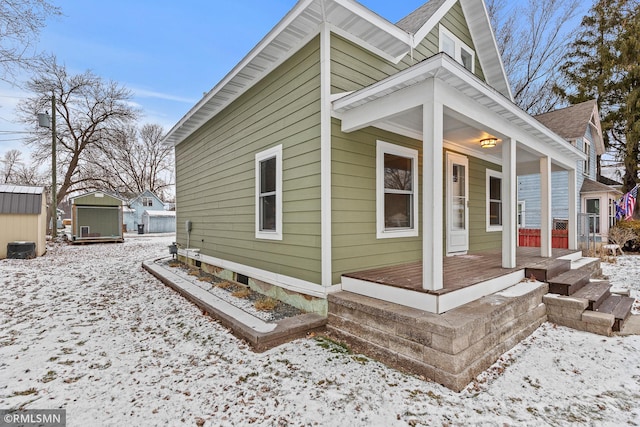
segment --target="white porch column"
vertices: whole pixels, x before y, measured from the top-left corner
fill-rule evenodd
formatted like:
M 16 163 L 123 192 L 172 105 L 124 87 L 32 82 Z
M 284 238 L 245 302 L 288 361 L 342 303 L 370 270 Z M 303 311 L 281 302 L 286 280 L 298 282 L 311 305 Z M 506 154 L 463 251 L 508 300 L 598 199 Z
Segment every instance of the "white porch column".
M 572 169 L 568 171 L 568 184 L 569 188 L 568 201 L 569 206 L 568 219 L 568 249 L 577 250 L 577 213 L 578 193 L 576 175 L 576 169 Z
M 427 86 L 433 89 L 427 92 L 427 101 L 423 106 L 423 203 L 423 224 L 422 228 L 423 244 L 423 288 L 430 290 L 443 289 L 443 283 L 443 184 L 443 104 L 438 101 L 434 82 L 430 81 Z
M 516 163 L 516 140 L 509 138 L 505 138 L 502 143 L 502 249 L 502 268 L 516 268 L 517 224 L 516 218 L 517 212 L 517 186 Z
M 541 246 L 541 257 L 551 257 L 552 253 L 552 248 L 551 231 L 552 227 L 551 194 L 551 158 L 547 156 L 540 159 L 540 180 L 541 202 L 541 212 L 540 216 L 541 224 L 541 234 L 540 238 Z

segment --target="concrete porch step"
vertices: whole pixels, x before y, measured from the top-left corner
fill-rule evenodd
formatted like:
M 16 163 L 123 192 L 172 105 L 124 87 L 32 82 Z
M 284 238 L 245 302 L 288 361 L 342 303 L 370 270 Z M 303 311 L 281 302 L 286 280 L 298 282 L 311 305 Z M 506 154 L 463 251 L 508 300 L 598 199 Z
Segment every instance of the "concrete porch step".
M 596 311 L 605 300 L 611 296 L 610 290 L 611 286 L 609 282 L 605 281 L 599 282 L 590 282 L 576 292 L 572 294 L 573 297 L 578 298 L 582 298 L 588 300 L 589 302 L 587 309 L 589 310 Z
M 629 318 L 633 304 L 635 300 L 634 298 L 618 295 L 610 295 L 600 306 L 597 310 L 598 312 L 611 314 L 616 318 L 613 327 L 613 331 L 621 331 L 624 325 L 624 322 Z
M 525 268 L 525 278 L 534 278 L 539 281 L 543 282 L 547 282 L 552 278 L 570 270 L 573 262 L 569 259 L 559 259 L 549 258 Z
M 546 281 L 549 283 L 549 292 L 562 295 L 572 295 L 583 287 L 589 282 L 591 275 L 591 270 L 579 268 L 579 269 L 567 271 Z
M 601 262 L 600 258 L 588 257 L 583 257 L 572 261 L 571 268 L 573 270 L 579 270 L 590 271 L 593 277 L 601 276 Z

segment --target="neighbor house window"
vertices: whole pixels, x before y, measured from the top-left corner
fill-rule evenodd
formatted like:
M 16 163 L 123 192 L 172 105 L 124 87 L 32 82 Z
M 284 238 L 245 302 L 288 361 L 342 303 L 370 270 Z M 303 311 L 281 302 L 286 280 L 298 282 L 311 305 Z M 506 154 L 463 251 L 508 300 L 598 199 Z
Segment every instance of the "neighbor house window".
M 586 211 L 588 215 L 589 221 L 589 232 L 591 233 L 600 234 L 600 199 L 586 199 Z
M 587 139 L 583 139 L 583 151 L 586 155 L 587 157 L 583 164 L 583 173 L 588 176 L 590 175 L 591 165 L 591 155 L 590 157 L 591 149 L 591 144 Z
M 486 225 L 487 231 L 498 231 L 502 230 L 502 174 L 497 171 L 486 169 L 486 194 L 487 198 L 486 202 L 487 210 L 487 218 Z
M 517 214 L 517 225 L 520 229 L 525 227 L 525 201 L 518 201 Z
M 418 230 L 417 218 L 418 214 L 418 151 L 413 149 L 378 141 L 377 146 L 377 165 L 376 169 L 377 205 L 377 238 L 383 238 L 418 236 Z
M 474 50 L 463 42 L 457 37 L 443 26 L 440 24 L 439 29 L 440 51 L 446 53 L 464 66 L 469 71 L 474 72 L 475 66 L 475 54 Z
M 153 206 L 153 199 L 150 197 L 143 197 L 142 200 L 142 204 L 144 207 L 148 207 Z
M 278 240 L 282 240 L 282 145 L 275 147 L 257 154 L 255 158 L 256 178 L 256 238 Z

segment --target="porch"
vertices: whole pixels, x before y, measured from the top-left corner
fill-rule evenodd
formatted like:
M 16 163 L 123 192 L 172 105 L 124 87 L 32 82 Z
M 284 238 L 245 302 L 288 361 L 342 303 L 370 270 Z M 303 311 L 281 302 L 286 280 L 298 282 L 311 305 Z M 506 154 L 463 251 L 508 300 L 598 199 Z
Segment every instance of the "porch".
M 516 251 L 516 268 L 502 268 L 502 250 L 497 250 L 480 252 L 443 258 L 443 286 L 439 289 L 427 289 L 423 288 L 422 262 L 417 262 L 342 274 L 342 290 L 383 300 L 433 313 L 443 313 L 477 299 L 505 289 L 516 284 L 525 278 L 524 269 L 552 264 L 555 259 L 576 260 L 582 257 L 582 252 L 568 249 L 552 249 L 552 257 L 541 257 L 540 248 L 528 247 L 518 247 Z

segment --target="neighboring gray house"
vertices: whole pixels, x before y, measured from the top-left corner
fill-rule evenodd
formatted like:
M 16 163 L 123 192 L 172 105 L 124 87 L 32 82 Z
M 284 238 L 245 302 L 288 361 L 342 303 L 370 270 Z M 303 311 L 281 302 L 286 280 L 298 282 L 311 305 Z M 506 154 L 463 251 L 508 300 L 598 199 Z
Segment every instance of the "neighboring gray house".
M 576 211 L 581 218 L 578 222 L 580 236 L 588 231 L 596 234 L 596 241 L 606 241 L 608 230 L 615 216 L 613 201 L 621 196 L 619 190 L 596 181 L 597 156 L 603 154 L 605 150 L 596 100 L 590 100 L 572 106 L 536 116 L 534 117 L 549 129 L 566 139 L 569 143 L 587 155 L 587 159 L 578 161 L 576 167 L 576 188 L 580 190 L 580 197 L 577 201 Z M 518 228 L 536 229 L 540 228 L 541 196 L 539 174 L 527 175 L 518 175 Z M 565 229 L 569 215 L 569 174 L 565 171 L 554 171 L 552 175 L 551 192 L 552 213 L 554 228 Z M 591 218 L 586 218 L 587 213 L 592 214 Z
M 130 200 L 127 204 L 130 211 L 125 211 L 124 223 L 128 232 L 135 232 L 138 228 L 138 224 L 143 224 L 143 214 L 147 211 L 165 211 L 165 204 L 161 199 L 149 190 L 146 190 Z

